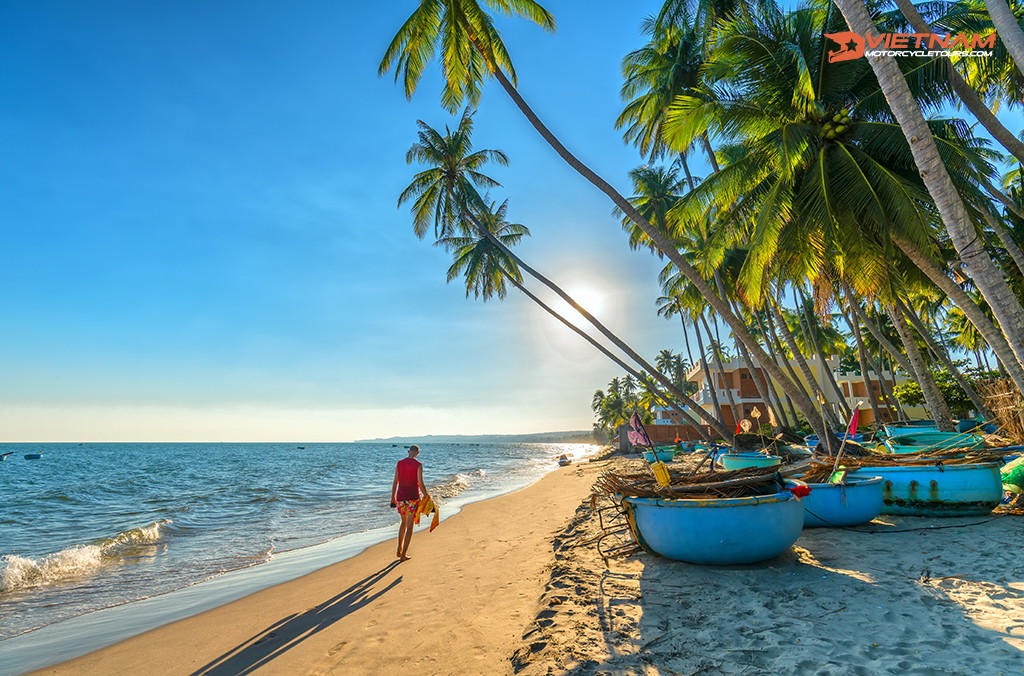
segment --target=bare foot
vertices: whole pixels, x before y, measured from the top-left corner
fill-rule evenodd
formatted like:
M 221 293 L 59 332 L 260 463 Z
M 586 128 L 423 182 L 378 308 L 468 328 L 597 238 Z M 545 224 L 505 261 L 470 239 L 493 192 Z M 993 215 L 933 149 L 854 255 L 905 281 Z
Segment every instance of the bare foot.
M 400 563 L 401 562 L 402 562 L 410 560 L 411 557 L 404 555 L 399 558 Z

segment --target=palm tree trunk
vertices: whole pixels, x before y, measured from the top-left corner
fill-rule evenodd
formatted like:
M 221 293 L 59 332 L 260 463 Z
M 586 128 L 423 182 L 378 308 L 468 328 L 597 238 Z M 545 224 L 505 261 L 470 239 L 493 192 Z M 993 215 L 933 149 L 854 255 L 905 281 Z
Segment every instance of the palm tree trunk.
M 907 357 L 902 354 L 894 344 L 884 335 L 879 327 L 867 316 L 866 312 L 862 309 L 849 288 L 846 291 L 848 303 L 859 319 L 873 336 L 876 341 L 895 361 L 900 367 L 910 375 L 913 376 L 915 372 L 913 367 Z
M 822 401 L 827 402 L 823 390 L 812 372 L 782 314 L 776 299 L 769 298 L 767 302 L 773 314 L 783 338 L 807 383 L 811 390 L 816 396 L 820 396 Z M 821 415 L 825 417 L 828 424 L 839 430 L 842 426 L 841 422 L 837 421 L 833 413 L 826 403 L 821 403 Z
M 533 111 L 500 69 L 490 63 L 495 78 L 535 129 L 566 163 L 601 191 L 650 238 L 655 247 L 671 261 L 685 278 L 692 283 L 718 316 L 728 323 L 737 339 L 742 341 L 755 358 L 767 369 L 771 378 L 777 382 L 803 412 L 812 426 L 822 427 L 820 433 L 824 434 L 823 426 L 815 422 L 816 411 L 812 401 L 798 390 L 797 386 L 776 366 L 770 362 L 767 355 L 750 333 L 743 321 L 730 311 L 724 300 L 715 293 L 693 265 L 683 257 L 669 238 L 650 224 L 635 208 L 631 203 L 603 179 L 576 158 L 550 131 Z M 486 52 L 477 48 L 487 59 Z
M 850 315 L 843 307 L 841 300 L 837 295 L 836 299 L 838 307 L 854 336 L 858 354 L 858 359 L 861 369 L 862 380 L 865 387 L 871 410 L 877 427 L 883 423 L 880 403 L 870 380 L 867 356 L 858 323 L 852 320 Z
M 905 315 L 895 302 L 887 305 L 886 309 L 903 343 L 914 374 L 924 396 L 927 405 L 940 431 L 954 431 L 952 416 L 946 403 L 932 377 L 911 332 Z
M 807 299 L 801 288 L 800 293 L 801 298 L 804 302 L 802 308 L 796 297 L 798 287 L 794 284 L 792 288 L 798 311 L 803 317 L 808 337 L 822 365 L 823 376 L 829 383 L 835 394 L 846 419 L 850 419 L 852 412 L 845 398 L 836 381 L 818 339 L 807 310 Z
M 1020 390 L 1024 393 L 1024 370 L 1004 335 L 989 319 L 982 310 L 959 285 L 944 272 L 935 261 L 926 255 L 910 242 L 894 236 L 892 240 L 917 268 L 921 270 L 964 314 L 996 355 L 1000 362 L 1004 363 L 1011 378 Z
M 700 138 L 703 146 L 706 153 L 713 172 L 718 173 L 720 169 L 716 156 L 707 134 L 705 133 L 700 136 Z
M 480 233 L 504 254 L 514 261 L 523 270 L 554 292 L 581 315 L 603 335 L 659 382 L 676 398 L 692 408 L 714 428 L 722 434 L 723 438 L 731 443 L 732 437 L 731 432 L 720 419 L 716 420 L 681 390 L 675 387 L 671 380 L 650 364 L 557 285 L 527 264 L 497 238 L 475 216 L 469 215 Z
M 773 400 L 772 395 L 774 394 L 767 381 L 763 376 L 763 372 L 756 367 L 749 353 L 741 341 L 734 341 L 737 352 L 742 359 L 744 364 L 747 369 L 760 397 L 767 406 L 772 408 L 777 414 L 777 423 L 786 427 L 785 413 L 779 404 Z M 734 312 L 739 315 L 740 311 L 735 302 L 732 303 Z M 742 396 L 742 386 L 740 395 Z
M 764 339 L 764 342 L 769 353 L 776 365 L 781 367 L 772 337 L 765 325 L 765 323 L 757 312 L 752 310 L 751 317 L 758 327 L 760 334 Z M 784 393 L 785 399 L 779 396 L 773 382 L 770 378 L 766 378 L 766 383 L 775 396 L 776 400 L 780 403 L 780 408 L 783 403 L 789 408 L 787 415 L 792 421 L 792 428 L 796 428 L 798 421 L 795 410 L 789 397 Z
M 713 406 L 719 420 L 724 420 L 722 409 L 717 393 L 717 383 L 713 378 L 705 356 L 705 350 L 699 326 L 694 322 L 694 329 L 698 345 L 701 367 L 708 385 Z
M 1020 162 L 1024 163 L 1024 143 L 1001 123 L 977 93 L 963 78 L 949 58 L 941 57 L 945 63 L 950 83 L 958 97 L 989 133 Z M 917 10 L 916 6 L 909 0 L 895 0 L 895 3 L 917 33 L 932 34 L 934 31 Z
M 908 141 L 920 174 L 937 208 L 949 235 L 969 275 L 990 306 L 1019 363 L 1024 365 L 1024 310 L 983 246 L 964 204 L 943 163 L 928 125 L 894 57 L 888 56 L 873 56 L 868 59 L 889 105 Z M 986 0 L 986 6 L 1000 13 L 993 20 L 1008 49 L 1019 64 L 1024 62 L 1024 34 L 1017 25 L 1007 5 L 1001 0 Z M 853 32 L 878 35 L 863 0 L 835 0 Z
M 707 441 L 713 441 L 704 431 L 699 421 L 690 416 L 685 409 L 680 406 L 670 397 L 659 390 L 646 378 L 615 355 L 585 332 L 542 301 L 511 275 L 505 272 L 505 278 L 511 282 L 514 286 L 546 311 L 580 336 L 632 376 L 640 383 L 669 406 L 676 410 L 687 423 L 694 427 L 698 434 Z
M 686 323 L 682 313 L 679 314 L 683 328 L 684 343 L 686 347 L 688 359 L 690 364 L 695 364 L 693 357 L 690 343 L 690 339 L 688 333 Z
M 887 406 L 891 409 L 896 411 L 898 419 L 903 420 L 909 420 L 909 417 L 896 397 L 893 390 L 893 386 L 895 383 L 895 368 L 880 358 L 877 369 L 880 375 L 880 390 L 884 397 L 888 402 Z M 892 374 L 893 378 L 892 385 L 884 374 L 886 371 Z
M 726 371 L 721 356 L 721 342 L 713 340 L 710 348 L 717 369 L 729 404 L 732 412 L 734 420 L 739 421 L 743 416 L 743 412 L 738 408 L 732 393 L 732 389 L 726 378 Z M 710 341 L 712 338 L 712 331 L 703 313 L 700 313 L 699 318 L 709 336 Z
M 789 373 L 794 382 L 798 383 L 801 390 L 806 397 L 810 398 L 810 394 L 804 389 L 803 384 L 792 365 L 793 360 L 786 357 L 784 347 L 776 329 L 774 319 L 770 313 L 765 317 L 774 345 L 774 349 L 773 353 Z M 818 411 L 814 410 L 814 417 L 819 417 Z
M 993 230 L 1003 247 L 1013 260 L 1016 267 L 1020 274 L 1024 274 L 1024 252 L 1013 240 L 1009 231 L 1001 222 L 985 209 L 981 209 L 981 214 L 989 228 Z
M 935 357 L 946 369 L 969 398 L 979 415 L 986 415 L 986 408 L 983 400 L 952 361 L 944 347 L 938 344 L 923 324 L 921 320 L 909 305 L 897 301 L 898 306 L 919 334 L 924 340 L 930 351 Z
M 695 181 L 690 171 L 687 158 L 685 152 L 680 152 L 678 157 L 680 165 L 683 168 L 687 183 L 691 191 L 695 189 L 696 185 Z
M 998 35 L 1020 71 L 1024 66 L 1024 35 L 1013 13 L 1007 3 L 1003 0 L 985 0 L 985 5 Z

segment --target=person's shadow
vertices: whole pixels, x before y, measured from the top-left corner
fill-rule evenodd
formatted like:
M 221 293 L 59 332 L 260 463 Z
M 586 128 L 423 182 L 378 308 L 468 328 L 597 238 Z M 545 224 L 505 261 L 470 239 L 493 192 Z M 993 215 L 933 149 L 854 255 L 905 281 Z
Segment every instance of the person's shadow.
M 328 627 L 340 619 L 372 602 L 401 582 L 403 577 L 398 577 L 377 592 L 373 590 L 373 585 L 380 581 L 400 563 L 395 561 L 375 573 L 356 583 L 342 592 L 304 613 L 290 615 L 276 622 L 236 647 L 193 672 L 192 676 L 203 674 L 222 676 L 249 673 L 266 664 L 301 642 Z

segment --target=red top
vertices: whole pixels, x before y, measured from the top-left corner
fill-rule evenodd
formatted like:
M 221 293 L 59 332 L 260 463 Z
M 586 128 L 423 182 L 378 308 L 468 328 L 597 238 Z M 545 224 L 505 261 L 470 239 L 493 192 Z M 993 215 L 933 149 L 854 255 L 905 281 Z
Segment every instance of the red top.
M 413 458 L 406 458 L 397 462 L 397 469 L 398 485 L 395 498 L 398 501 L 416 500 L 420 498 L 418 477 L 421 464 L 419 461 Z

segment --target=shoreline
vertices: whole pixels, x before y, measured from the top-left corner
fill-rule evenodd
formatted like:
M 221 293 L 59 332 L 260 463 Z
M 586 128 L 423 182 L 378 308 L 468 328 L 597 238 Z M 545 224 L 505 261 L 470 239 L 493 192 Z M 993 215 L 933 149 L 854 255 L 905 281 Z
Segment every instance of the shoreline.
M 473 657 L 457 673 L 497 673 L 494 669 L 508 669 L 508 659 L 543 590 L 545 567 L 549 565 L 551 539 L 588 493 L 598 464 L 583 462 L 550 472 L 524 488 L 461 506 L 461 511 L 448 516 L 434 533 L 418 532 L 413 541 L 411 562 L 394 565 L 393 539 L 366 546 L 361 553 L 203 611 L 56 664 L 19 666 L 12 674 L 35 668 L 41 673 L 172 673 L 211 669 L 219 673 L 235 673 L 241 669 L 258 666 L 280 673 L 308 673 L 312 664 L 323 664 L 327 672 L 341 664 L 366 673 L 408 662 L 416 656 L 397 659 L 397 652 L 416 636 L 375 639 L 366 628 L 384 626 L 384 635 L 416 633 L 419 627 L 391 627 L 395 600 L 411 595 L 397 611 L 414 623 L 435 624 L 438 631 L 454 631 Z M 476 624 L 491 605 L 505 607 L 492 631 L 461 632 L 436 613 L 438 607 L 464 616 L 464 625 Z M 369 633 L 366 643 L 380 648 L 341 647 L 346 641 L 321 651 L 323 641 L 360 632 Z M 476 609 L 445 607 L 480 590 L 480 585 L 490 590 L 479 599 L 487 602 Z M 445 654 L 433 655 L 435 664 L 450 658 L 451 640 L 433 646 Z M 367 626 L 357 626 L 362 616 L 383 614 Z M 499 558 L 501 565 L 481 560 L 477 553 Z M 439 593 L 436 574 L 441 574 L 447 592 Z M 46 642 L 36 639 L 34 649 L 43 651 Z M 479 660 L 490 663 L 485 669 L 474 671 Z M 106 610 L 83 617 L 94 621 Z M 32 632 L 9 641 L 31 638 Z M 510 596 L 508 587 L 522 588 Z M 469 573 L 474 584 L 465 584 Z M 429 671 L 429 660 L 420 664 Z

